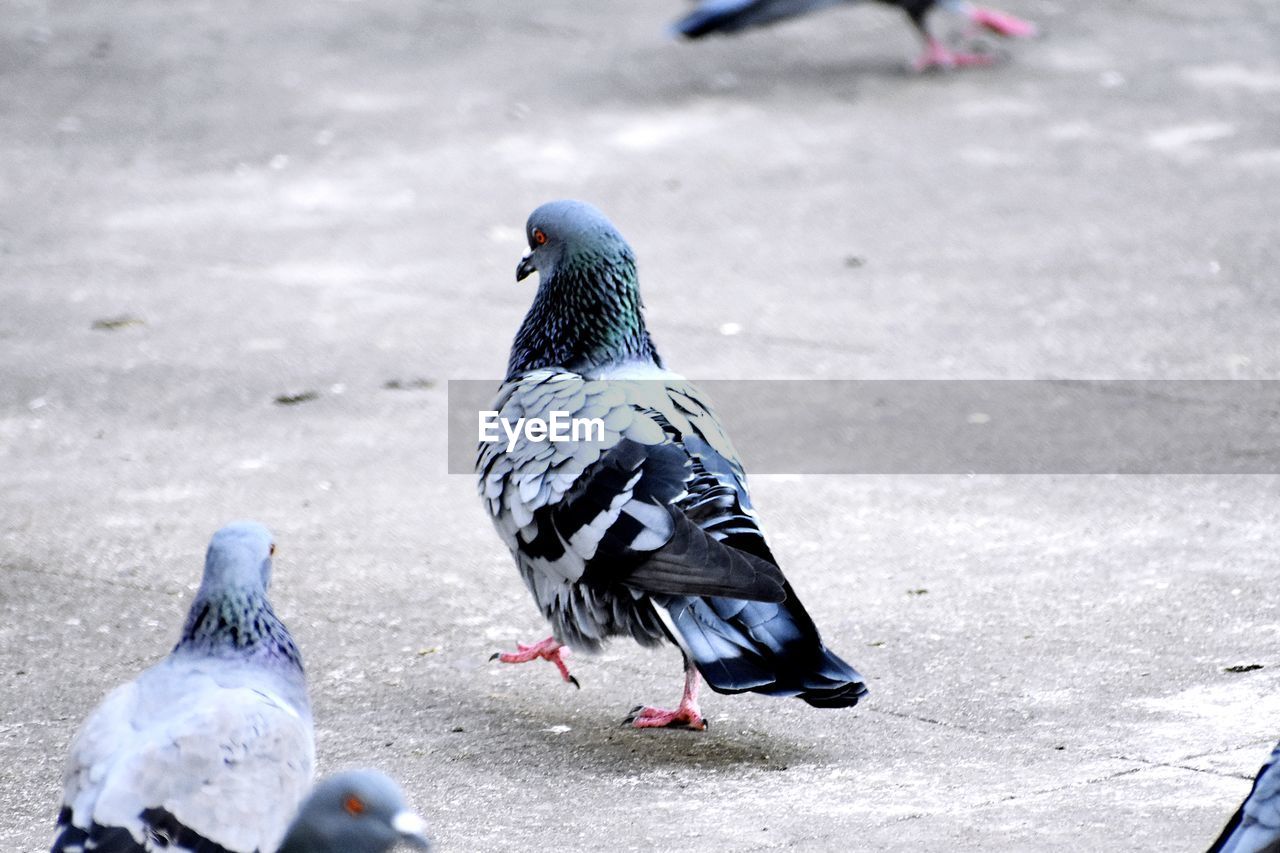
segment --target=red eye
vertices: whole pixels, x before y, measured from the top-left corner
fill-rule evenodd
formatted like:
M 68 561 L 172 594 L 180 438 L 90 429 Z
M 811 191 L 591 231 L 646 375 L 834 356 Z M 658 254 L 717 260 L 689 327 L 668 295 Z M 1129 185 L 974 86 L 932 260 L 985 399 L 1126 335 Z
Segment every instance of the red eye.
M 358 816 L 364 812 L 366 808 L 365 803 L 358 797 L 354 795 L 349 795 L 344 802 L 344 807 L 348 813 L 354 816 Z
M 533 235 L 534 242 L 538 245 L 544 245 L 547 241 L 547 235 L 540 229 L 534 228 Z
M 276 550 L 276 546 L 273 542 L 269 547 L 269 556 L 273 556 Z

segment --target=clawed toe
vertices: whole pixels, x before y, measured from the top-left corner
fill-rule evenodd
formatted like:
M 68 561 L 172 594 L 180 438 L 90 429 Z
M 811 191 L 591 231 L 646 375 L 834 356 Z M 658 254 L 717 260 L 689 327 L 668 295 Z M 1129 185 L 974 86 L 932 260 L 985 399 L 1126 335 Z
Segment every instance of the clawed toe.
M 568 650 L 552 636 L 540 642 L 531 644 L 517 643 L 517 652 L 496 652 L 490 656 L 489 661 L 498 660 L 507 664 L 524 663 L 539 659 L 549 661 L 555 665 L 565 681 L 580 689 L 581 685 L 569 671 L 565 659 Z
M 681 729 L 692 731 L 705 731 L 708 727 L 707 721 L 697 711 L 686 708 L 678 708 L 672 711 L 638 705 L 624 720 L 622 725 L 637 728 L 658 728 Z
M 697 699 L 699 680 L 698 670 L 686 661 L 686 671 L 685 686 L 679 705 L 674 710 L 669 710 L 641 705 L 634 706 L 621 725 L 637 728 L 671 728 L 695 731 L 705 731 L 709 726 L 700 711 Z

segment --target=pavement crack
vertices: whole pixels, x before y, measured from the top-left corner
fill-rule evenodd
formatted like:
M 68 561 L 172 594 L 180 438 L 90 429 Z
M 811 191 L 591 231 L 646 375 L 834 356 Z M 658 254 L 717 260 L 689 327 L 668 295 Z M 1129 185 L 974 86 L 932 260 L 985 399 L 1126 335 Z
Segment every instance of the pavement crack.
M 4 572 L 21 572 L 39 576 L 78 581 L 83 584 L 100 586 L 107 588 L 119 588 L 164 595 L 179 595 L 183 591 L 143 583 L 133 582 L 126 579 L 88 575 L 74 572 L 61 571 L 17 565 L 3 565 Z
M 993 806 L 1016 800 L 1045 795 L 1112 781 L 1116 779 L 1142 772 L 1146 767 L 1132 767 L 1101 776 L 1083 780 L 1031 791 L 1024 793 L 1010 794 L 977 804 L 978 808 Z
M 988 731 L 960 724 L 940 720 L 910 713 L 879 708 L 868 708 L 866 713 L 877 714 L 915 721 L 937 726 L 985 736 L 990 735 Z
M 1150 767 L 1160 767 L 1184 770 L 1226 778 L 1252 779 L 1253 777 L 1249 775 L 1218 770 L 1210 768 L 1198 767 L 1174 761 L 1170 762 L 1151 760 L 1122 755 L 1113 755 L 1109 757 L 1117 760 L 1134 762 L 1144 765 L 1144 769 Z M 1203 754 L 1210 755 L 1217 754 L 1218 751 Z M 1187 760 L 1202 756 L 1189 756 Z

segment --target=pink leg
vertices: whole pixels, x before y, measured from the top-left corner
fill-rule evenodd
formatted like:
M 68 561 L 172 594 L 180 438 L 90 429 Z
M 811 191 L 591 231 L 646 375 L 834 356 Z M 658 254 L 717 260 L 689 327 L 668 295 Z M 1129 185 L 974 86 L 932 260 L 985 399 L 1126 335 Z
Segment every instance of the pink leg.
M 700 676 L 695 667 L 686 661 L 685 683 L 681 701 L 675 710 L 667 710 L 645 706 L 636 706 L 624 722 L 638 728 L 662 727 L 675 728 L 684 728 L 696 731 L 704 731 L 709 726 L 700 711 L 697 699 L 700 683 Z
M 948 69 L 971 66 L 990 65 L 995 62 L 995 57 L 989 54 L 960 53 L 951 50 L 934 37 L 926 36 L 926 50 L 916 61 L 914 65 L 915 69 L 921 72 L 934 69 Z
M 567 648 L 553 637 L 549 637 L 539 642 L 532 644 L 517 643 L 518 651 L 509 653 L 495 653 L 491 656 L 490 661 L 497 659 L 504 663 L 523 663 L 538 659 L 547 660 L 556 666 L 564 680 L 580 689 L 580 685 L 575 677 L 571 675 L 564 659 L 568 652 Z
M 1036 26 L 1032 23 L 997 10 L 975 6 L 969 8 L 968 15 L 972 21 L 1002 36 L 1027 38 L 1035 36 L 1037 32 Z

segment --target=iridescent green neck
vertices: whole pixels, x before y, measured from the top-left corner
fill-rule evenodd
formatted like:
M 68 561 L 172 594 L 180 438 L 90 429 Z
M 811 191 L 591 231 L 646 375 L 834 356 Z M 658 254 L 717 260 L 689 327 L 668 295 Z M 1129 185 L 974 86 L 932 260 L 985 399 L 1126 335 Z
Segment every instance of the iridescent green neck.
M 215 595 L 199 594 L 190 611 L 181 637 L 174 649 L 175 654 L 192 653 L 276 662 L 302 670 L 301 656 L 290 634 L 261 591 L 240 588 L 224 591 Z
M 662 364 L 644 324 L 634 259 L 625 244 L 608 255 L 583 250 L 568 258 L 540 283 L 534 301 L 515 338 L 508 367 L 508 378 L 541 367 L 559 367 L 588 374 L 607 366 L 633 360 L 647 360 L 658 365 Z

